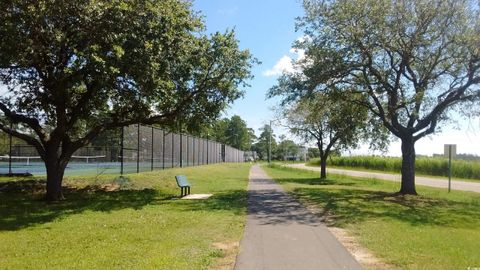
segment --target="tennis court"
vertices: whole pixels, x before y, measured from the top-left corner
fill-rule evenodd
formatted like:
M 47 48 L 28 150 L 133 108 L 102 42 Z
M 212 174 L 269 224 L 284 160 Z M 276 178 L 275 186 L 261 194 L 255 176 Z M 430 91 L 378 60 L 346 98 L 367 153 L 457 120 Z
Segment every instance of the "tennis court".
M 185 134 L 179 134 L 149 126 L 137 125 L 132 125 L 123 128 L 116 133 L 100 136 L 96 142 L 90 146 L 82 147 L 74 153 L 65 171 L 65 176 L 80 175 L 89 175 L 135 173 L 178 167 L 186 167 L 225 162 L 244 162 L 244 152 L 234 148 L 214 141 Z M 34 147 L 25 144 L 13 143 L 4 136 L 6 140 L 0 144 L 0 174 L 22 174 L 29 173 L 35 176 L 46 175 L 45 165 Z
M 74 158 L 69 163 L 65 171 L 65 176 L 86 175 L 116 174 L 120 174 L 122 165 L 120 161 L 114 162 L 99 161 L 98 158 L 94 159 L 92 158 L 87 164 L 86 160 L 79 160 Z M 35 176 L 39 176 L 46 175 L 46 170 L 43 161 L 39 158 L 26 157 L 12 158 L 12 162 L 10 166 L 8 159 L 4 157 L 0 157 L 0 175 L 12 173 L 29 173 Z M 123 164 L 123 173 L 137 173 L 137 167 L 139 172 L 148 171 L 152 170 L 152 163 L 150 162 L 124 161 Z M 161 169 L 174 167 L 178 167 L 178 162 L 165 161 L 165 164 L 156 162 L 153 169 Z
M 100 157 L 88 157 L 76 158 L 74 157 L 69 163 L 65 171 L 65 175 L 94 175 L 112 173 L 116 174 L 120 173 L 120 162 L 102 162 Z M 34 156 L 12 156 L 11 165 L 8 156 L 0 156 L 0 174 L 17 173 L 29 173 L 36 176 L 46 175 L 46 169 L 44 164 L 40 157 Z M 130 164 L 126 163 L 124 165 L 127 169 L 132 166 L 135 166 L 136 171 L 136 164 Z

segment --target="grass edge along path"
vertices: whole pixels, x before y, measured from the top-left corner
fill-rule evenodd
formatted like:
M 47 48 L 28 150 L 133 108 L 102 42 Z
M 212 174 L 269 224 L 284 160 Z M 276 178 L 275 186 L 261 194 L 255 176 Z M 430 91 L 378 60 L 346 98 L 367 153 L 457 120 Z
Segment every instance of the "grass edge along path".
M 216 164 L 204 166 L 172 169 L 128 175 L 122 180 L 111 175 L 103 175 L 99 177 L 70 177 L 65 180 L 66 201 L 48 204 L 41 200 L 42 193 L 37 192 L 45 188 L 38 180 L 16 181 L 17 185 L 0 188 L 0 269 L 204 269 L 222 269 L 233 265 L 245 224 L 246 210 L 246 192 L 250 164 Z M 208 200 L 178 200 L 179 191 L 173 177 L 178 174 L 185 174 L 193 185 L 191 193 L 214 193 Z
M 332 175 L 324 182 L 320 182 L 317 173 L 293 168 L 283 168 L 275 165 L 271 167 L 265 166 L 266 172 L 289 192 L 304 202 L 315 205 L 329 226 L 343 228 L 356 238 L 361 245 L 365 247 L 387 263 L 402 269 L 463 269 L 480 266 L 480 213 L 480 194 L 468 192 L 454 191 L 450 193 L 440 189 L 427 187 L 418 187 L 419 196 L 392 196 L 397 189 L 396 183 L 374 179 L 356 178 L 339 175 Z

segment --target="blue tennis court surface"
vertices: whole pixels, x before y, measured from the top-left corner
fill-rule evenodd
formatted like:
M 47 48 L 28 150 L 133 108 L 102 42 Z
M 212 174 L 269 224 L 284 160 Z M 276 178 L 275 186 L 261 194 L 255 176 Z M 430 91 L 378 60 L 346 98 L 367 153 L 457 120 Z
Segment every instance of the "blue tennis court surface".
M 90 175 L 113 174 L 120 174 L 121 166 L 121 162 L 102 162 L 96 163 L 74 162 L 70 162 L 65 171 L 65 176 Z M 22 163 L 12 162 L 12 173 L 29 173 L 35 176 L 39 176 L 46 175 L 46 170 L 43 162 L 30 162 L 27 164 L 23 162 Z M 123 169 L 124 173 L 137 173 L 137 162 L 123 162 Z M 141 172 L 152 171 L 151 162 L 139 162 L 139 171 Z M 9 166 L 8 162 L 0 162 L 0 174 L 9 174 Z M 154 170 L 162 169 L 164 167 L 155 163 Z M 165 168 L 171 168 L 172 164 L 170 162 L 165 164 Z
M 106 163 L 69 163 L 65 171 L 65 176 L 72 175 L 94 175 L 110 173 L 120 173 L 120 162 L 108 162 Z M 19 164 L 14 162 L 12 164 L 12 173 L 30 173 L 36 176 L 46 175 L 46 171 L 45 166 L 43 162 L 30 162 L 28 165 L 23 163 Z M 9 166 L 8 162 L 0 162 L 0 174 L 5 174 L 9 173 Z M 125 171 L 125 167 L 129 167 L 131 166 L 125 163 L 124 168 Z M 136 170 L 136 163 L 135 168 Z

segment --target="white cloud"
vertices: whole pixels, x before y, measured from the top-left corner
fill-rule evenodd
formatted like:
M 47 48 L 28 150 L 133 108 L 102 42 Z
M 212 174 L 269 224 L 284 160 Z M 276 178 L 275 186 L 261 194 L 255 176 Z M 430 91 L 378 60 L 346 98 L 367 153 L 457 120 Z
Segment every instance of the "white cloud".
M 288 51 L 290 55 L 286 55 L 282 56 L 272 68 L 267 70 L 263 72 L 263 75 L 269 77 L 274 76 L 278 76 L 285 73 L 294 73 L 300 71 L 300 67 L 295 65 L 296 62 L 302 61 L 306 58 L 305 50 L 301 49 L 292 48 Z M 302 36 L 300 39 L 304 39 Z
M 285 55 L 274 65 L 274 67 L 270 69 L 263 72 L 263 75 L 268 77 L 282 75 L 280 74 L 287 73 L 292 73 L 294 72 L 293 61 L 289 56 Z
M 292 54 L 296 54 L 297 56 L 296 62 L 301 61 L 305 59 L 305 51 L 304 49 L 300 49 L 292 48 L 288 51 Z

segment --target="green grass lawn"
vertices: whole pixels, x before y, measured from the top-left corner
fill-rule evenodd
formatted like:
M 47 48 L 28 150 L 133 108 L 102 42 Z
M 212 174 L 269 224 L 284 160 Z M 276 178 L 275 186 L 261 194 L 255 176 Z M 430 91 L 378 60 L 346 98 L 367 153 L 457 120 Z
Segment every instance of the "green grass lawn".
M 215 268 L 224 263 L 231 263 L 237 251 L 237 244 L 243 233 L 246 211 L 246 189 L 250 164 L 218 164 L 212 165 L 128 175 L 126 180 L 106 175 L 99 177 L 71 177 L 66 180 L 65 195 L 68 200 L 57 203 L 49 204 L 41 200 L 43 185 L 36 180 L 26 181 L 16 181 L 16 185 L 0 186 L 0 269 L 200 269 Z M 193 185 L 191 193 L 211 193 L 215 195 L 207 200 L 180 200 L 176 199 L 180 192 L 173 177 L 177 174 L 185 174 Z
M 345 228 L 356 237 L 361 244 L 389 263 L 404 269 L 467 269 L 467 267 L 480 267 L 480 193 L 453 191 L 449 193 L 441 189 L 418 186 L 419 196 L 394 196 L 394 192 L 398 191 L 398 183 L 372 179 L 364 179 L 335 175 L 329 175 L 327 180 L 323 183 L 319 181 L 317 172 L 286 168 L 263 166 L 269 175 L 283 185 L 285 189 L 304 201 L 319 207 L 327 218 L 329 226 Z

